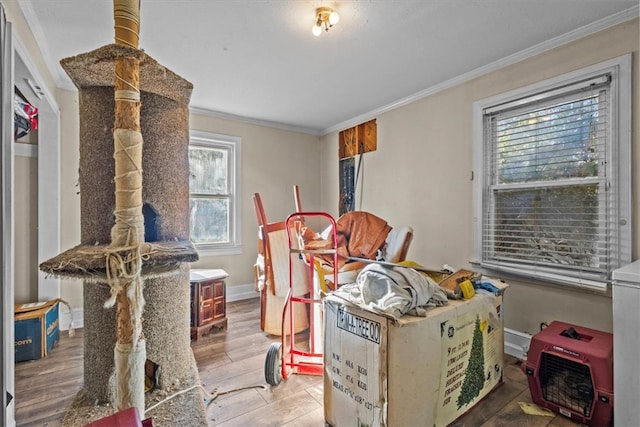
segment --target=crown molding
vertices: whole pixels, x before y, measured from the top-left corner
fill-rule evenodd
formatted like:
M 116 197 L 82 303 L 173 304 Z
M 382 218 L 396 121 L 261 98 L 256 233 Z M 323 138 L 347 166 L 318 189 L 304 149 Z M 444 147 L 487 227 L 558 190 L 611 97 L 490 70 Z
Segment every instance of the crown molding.
M 638 18 L 640 11 L 640 5 L 633 7 L 609 16 L 559 36 L 533 46 L 476 69 L 443 82 L 404 98 L 332 126 L 321 131 L 321 136 L 353 127 L 359 124 L 370 120 L 382 114 L 414 102 L 442 91 L 464 83 L 489 73 L 532 57 L 555 48 L 582 38 L 630 20 Z
M 295 126 L 287 124 L 237 115 L 192 106 L 189 109 L 191 113 L 205 116 L 218 118 L 236 121 L 261 126 L 301 133 L 317 136 L 321 136 L 321 131 L 317 129 L 299 126 Z

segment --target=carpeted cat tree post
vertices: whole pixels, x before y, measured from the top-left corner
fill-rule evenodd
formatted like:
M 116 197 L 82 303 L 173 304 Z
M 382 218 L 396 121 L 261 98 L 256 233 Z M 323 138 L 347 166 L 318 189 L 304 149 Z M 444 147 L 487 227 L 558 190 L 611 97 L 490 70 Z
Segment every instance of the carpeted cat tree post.
M 54 275 L 84 279 L 84 387 L 62 425 L 85 425 L 97 406 L 111 401 L 117 410 L 135 406 L 142 415 L 149 403 L 160 400 L 172 391 L 183 390 L 200 383 L 190 343 L 190 320 L 189 263 L 199 259 L 189 240 L 189 166 L 188 162 L 189 116 L 188 106 L 192 85 L 155 61 L 138 48 L 139 0 L 114 0 L 116 43 L 60 62 L 79 90 L 80 120 L 80 148 L 81 244 L 41 264 L 41 270 Z M 157 408 L 160 418 L 153 425 L 207 425 L 201 393 L 195 389 Z

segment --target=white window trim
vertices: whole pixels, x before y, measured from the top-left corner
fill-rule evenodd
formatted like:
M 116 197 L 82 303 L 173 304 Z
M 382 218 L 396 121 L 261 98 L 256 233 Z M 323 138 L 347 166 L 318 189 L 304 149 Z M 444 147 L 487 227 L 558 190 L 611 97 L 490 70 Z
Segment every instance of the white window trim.
M 607 73 L 612 73 L 611 95 L 615 94 L 616 102 L 611 104 L 613 117 L 618 117 L 611 129 L 613 141 L 618 141 L 613 147 L 613 155 L 618 161 L 618 174 L 611 179 L 617 179 L 620 197 L 618 229 L 620 240 L 621 266 L 631 261 L 632 239 L 632 217 L 631 158 L 632 105 L 631 92 L 631 53 L 622 56 L 530 85 L 478 101 L 473 103 L 473 157 L 474 183 L 473 199 L 474 211 L 474 243 L 472 264 L 485 268 L 482 264 L 482 235 L 483 197 L 485 184 L 484 163 L 484 128 L 483 115 L 485 109 L 507 103 L 577 81 Z M 531 279 L 575 286 L 599 292 L 607 292 L 609 283 L 584 279 L 573 279 L 541 271 Z M 519 268 L 500 267 L 503 272 L 517 275 L 522 273 Z
M 229 231 L 230 242 L 223 244 L 194 244 L 200 255 L 205 256 L 235 255 L 242 254 L 242 238 L 241 234 L 242 202 L 240 179 L 241 173 L 241 139 L 240 137 L 195 130 L 190 130 L 190 145 L 199 146 L 204 146 L 221 145 L 229 147 L 232 158 L 230 162 L 231 171 L 229 175 L 230 181 L 230 193 L 232 194 L 231 213 L 230 212 L 231 222 Z

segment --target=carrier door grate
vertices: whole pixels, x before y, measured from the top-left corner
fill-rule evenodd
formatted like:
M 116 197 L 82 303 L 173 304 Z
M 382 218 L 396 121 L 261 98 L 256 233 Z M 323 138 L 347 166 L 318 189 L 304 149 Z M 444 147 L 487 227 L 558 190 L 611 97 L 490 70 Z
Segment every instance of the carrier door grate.
M 539 373 L 540 383 L 544 399 L 548 401 L 581 414 L 586 417 L 590 417 L 593 405 L 594 395 L 594 387 L 590 371 L 589 366 L 562 358 L 548 353 L 542 352 Z

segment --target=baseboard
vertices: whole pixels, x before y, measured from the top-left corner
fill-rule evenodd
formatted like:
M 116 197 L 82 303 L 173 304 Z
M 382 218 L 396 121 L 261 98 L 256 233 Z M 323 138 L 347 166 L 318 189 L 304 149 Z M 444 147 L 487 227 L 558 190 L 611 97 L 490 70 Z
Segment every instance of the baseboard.
M 237 301 L 242 300 L 254 298 L 258 298 L 260 296 L 259 292 L 255 291 L 255 284 L 251 283 L 251 284 L 228 286 L 226 288 L 226 298 L 227 302 Z
M 524 333 L 506 328 L 504 330 L 504 349 L 505 353 L 522 360 L 526 360 L 528 351 L 530 346 L 531 336 L 530 334 Z

